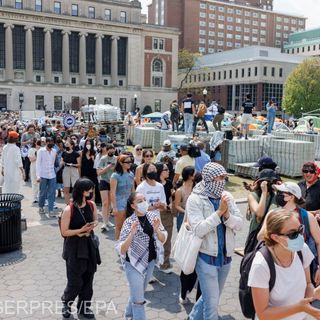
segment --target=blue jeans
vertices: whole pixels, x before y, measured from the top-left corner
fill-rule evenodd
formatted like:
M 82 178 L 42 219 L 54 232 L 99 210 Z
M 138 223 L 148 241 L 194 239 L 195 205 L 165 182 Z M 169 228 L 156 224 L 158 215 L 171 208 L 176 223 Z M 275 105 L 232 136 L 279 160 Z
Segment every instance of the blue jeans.
M 202 294 L 200 298 L 193 307 L 192 311 L 189 315 L 189 320 L 218 320 L 218 311 L 219 299 L 221 294 L 227 277 L 231 267 L 231 263 L 225 265 L 221 267 L 214 266 L 207 263 L 199 257 L 198 257 L 195 270 L 198 276 L 199 281 Z
M 185 134 L 192 134 L 193 130 L 193 114 L 185 113 L 184 114 L 184 128 Z
M 184 213 L 178 213 L 177 218 L 177 231 L 179 232 L 180 229 L 184 219 Z
M 127 307 L 126 306 L 125 315 L 127 317 L 132 317 L 133 320 L 146 320 L 145 307 L 145 301 L 144 294 L 151 276 L 152 276 L 155 264 L 155 259 L 149 263 L 145 277 L 133 267 L 129 262 L 125 261 L 125 270 L 129 286 L 130 294 Z
M 39 197 L 39 208 L 43 208 L 45 204 L 45 200 L 48 199 L 48 212 L 52 212 L 54 208 L 55 197 L 56 187 L 56 178 L 48 179 L 44 178 L 40 178 L 40 185 L 39 190 L 40 188 Z
M 275 119 L 275 115 L 269 115 L 267 116 L 268 124 L 268 128 L 267 132 L 270 133 L 271 133 L 272 130 L 274 125 Z

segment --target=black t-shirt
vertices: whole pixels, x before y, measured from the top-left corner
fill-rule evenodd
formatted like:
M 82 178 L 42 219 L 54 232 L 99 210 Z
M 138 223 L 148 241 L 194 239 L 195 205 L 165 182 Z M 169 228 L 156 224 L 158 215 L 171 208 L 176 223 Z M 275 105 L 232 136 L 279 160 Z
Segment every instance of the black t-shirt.
M 246 114 L 252 114 L 253 110 L 254 106 L 255 107 L 254 103 L 250 100 L 246 100 L 242 105 L 242 106 L 244 109 L 243 113 Z
M 304 198 L 306 202 L 304 208 L 308 211 L 315 211 L 320 209 L 320 181 L 318 178 L 317 182 L 308 188 L 305 181 L 302 181 L 298 183 L 302 193 L 302 197 Z
M 186 98 L 188 99 L 183 100 L 183 109 L 184 113 L 187 113 L 192 114 L 192 106 L 194 102 L 193 101 L 191 98 Z
M 62 158 L 64 162 L 70 164 L 68 163 L 73 164 L 77 164 L 77 158 L 81 155 L 75 151 L 71 152 L 73 153 L 63 152 L 62 154 Z
M 172 180 L 166 180 L 166 184 L 162 186 L 164 186 L 164 193 L 165 191 L 167 205 L 171 204 L 170 203 L 171 193 L 172 187 L 173 189 L 173 185 L 171 181 Z

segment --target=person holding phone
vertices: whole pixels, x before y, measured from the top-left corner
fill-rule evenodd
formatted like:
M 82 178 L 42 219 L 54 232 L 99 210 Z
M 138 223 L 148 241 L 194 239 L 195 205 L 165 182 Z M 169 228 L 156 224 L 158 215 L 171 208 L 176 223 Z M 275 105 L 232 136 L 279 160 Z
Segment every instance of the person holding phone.
M 63 306 L 62 314 L 65 318 L 69 318 L 71 314 L 71 305 L 78 296 L 78 302 L 77 307 L 78 313 L 87 319 L 94 319 L 94 314 L 90 308 L 93 291 L 93 282 L 94 274 L 97 269 L 97 265 L 101 263 L 99 251 L 96 237 L 93 231 L 98 223 L 98 215 L 95 203 L 91 201 L 93 196 L 94 184 L 92 181 L 86 178 L 79 178 L 76 182 L 73 188 L 73 203 L 67 206 L 64 211 L 61 218 L 61 233 L 64 238 L 63 254 L 63 258 L 66 262 L 67 276 L 67 285 L 62 296 Z

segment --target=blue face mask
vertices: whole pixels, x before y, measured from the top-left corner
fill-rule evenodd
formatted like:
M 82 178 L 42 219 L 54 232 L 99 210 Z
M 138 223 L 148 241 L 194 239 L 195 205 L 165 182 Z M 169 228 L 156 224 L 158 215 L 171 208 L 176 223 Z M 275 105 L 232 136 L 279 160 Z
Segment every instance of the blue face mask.
M 301 251 L 303 249 L 304 243 L 304 239 L 302 235 L 300 233 L 296 239 L 288 239 L 288 250 L 289 250 L 293 252 Z

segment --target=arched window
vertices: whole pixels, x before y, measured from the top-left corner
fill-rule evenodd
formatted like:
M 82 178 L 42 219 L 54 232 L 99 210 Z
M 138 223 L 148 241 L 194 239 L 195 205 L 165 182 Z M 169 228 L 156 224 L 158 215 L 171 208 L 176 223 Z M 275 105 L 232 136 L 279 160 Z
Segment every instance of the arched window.
M 155 87 L 163 87 L 164 84 L 163 83 L 164 76 L 163 69 L 163 62 L 161 59 L 157 58 L 152 62 L 152 86 Z
M 153 62 L 153 64 L 152 71 L 155 72 L 163 72 L 163 64 L 161 60 L 159 59 L 155 59 Z

